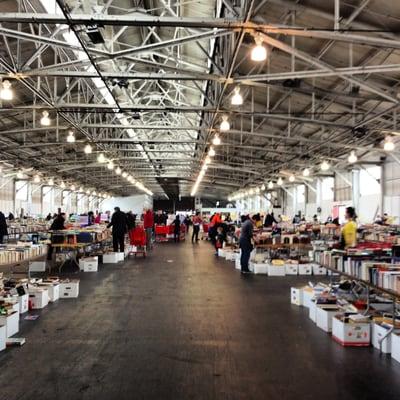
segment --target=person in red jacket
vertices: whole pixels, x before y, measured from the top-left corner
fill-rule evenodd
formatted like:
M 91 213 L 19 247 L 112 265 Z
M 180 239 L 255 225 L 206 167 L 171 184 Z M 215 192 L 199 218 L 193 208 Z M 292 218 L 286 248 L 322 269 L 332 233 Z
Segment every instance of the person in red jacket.
M 148 251 L 152 250 L 151 249 L 151 245 L 152 235 L 154 224 L 154 215 L 152 210 L 150 209 L 146 209 L 148 210 L 144 210 L 143 219 L 144 228 L 146 232 L 146 246 Z

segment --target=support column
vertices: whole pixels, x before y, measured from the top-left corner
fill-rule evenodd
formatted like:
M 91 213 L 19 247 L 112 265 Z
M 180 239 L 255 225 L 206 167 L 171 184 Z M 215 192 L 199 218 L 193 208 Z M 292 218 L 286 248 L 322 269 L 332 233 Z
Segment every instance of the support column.
M 356 214 L 357 213 L 359 212 L 359 208 L 360 188 L 360 171 L 358 170 L 353 170 L 352 173 L 352 179 L 353 183 L 352 188 L 352 199 L 353 205 L 356 210 Z

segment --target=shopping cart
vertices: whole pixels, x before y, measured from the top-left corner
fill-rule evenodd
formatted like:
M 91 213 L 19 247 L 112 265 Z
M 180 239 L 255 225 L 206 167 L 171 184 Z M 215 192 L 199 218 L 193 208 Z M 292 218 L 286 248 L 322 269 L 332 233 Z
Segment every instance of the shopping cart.
M 202 226 L 201 236 L 201 240 L 207 240 L 208 238 L 209 224 L 205 223 L 203 223 Z
M 143 257 L 146 257 L 147 253 L 146 246 L 146 233 L 143 227 L 139 226 L 129 231 L 130 247 L 128 254 L 128 256 L 132 254 L 136 255 L 139 254 L 143 254 Z
M 170 231 L 171 226 L 159 225 L 155 225 L 155 238 L 156 242 L 164 242 L 168 241 L 168 237 L 167 237 Z

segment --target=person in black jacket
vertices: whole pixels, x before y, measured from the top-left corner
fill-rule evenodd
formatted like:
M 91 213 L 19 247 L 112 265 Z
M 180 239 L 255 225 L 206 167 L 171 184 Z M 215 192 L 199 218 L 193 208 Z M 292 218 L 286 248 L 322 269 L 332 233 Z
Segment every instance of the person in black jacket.
M 174 226 L 174 239 L 175 243 L 178 242 L 180 242 L 180 226 L 181 224 L 179 215 L 176 215 L 176 217 L 172 224 L 170 224 Z
M 264 225 L 264 227 L 270 227 L 274 224 L 272 223 L 277 223 L 276 219 L 275 218 L 273 213 L 270 213 L 268 212 L 265 218 Z
M 4 244 L 3 243 L 4 236 L 7 236 L 8 235 L 8 231 L 7 224 L 5 216 L 1 211 L 0 214 L 0 244 Z
M 65 228 L 64 223 L 65 225 L 65 213 L 61 213 L 56 216 L 52 223 L 50 227 L 50 231 L 57 231 L 64 230 Z M 52 235 L 51 239 L 53 244 L 58 244 L 63 242 L 64 238 L 63 236 L 58 235 L 54 234 L 56 235 Z M 52 256 L 53 252 L 54 249 L 52 245 L 49 245 L 48 248 L 47 258 L 49 261 L 52 260 Z
M 124 252 L 124 247 L 125 235 L 127 232 L 127 221 L 126 214 L 121 211 L 119 207 L 115 207 L 114 212 L 112 216 L 111 221 L 108 225 L 108 228 L 112 227 L 113 244 L 113 248 L 114 252 Z

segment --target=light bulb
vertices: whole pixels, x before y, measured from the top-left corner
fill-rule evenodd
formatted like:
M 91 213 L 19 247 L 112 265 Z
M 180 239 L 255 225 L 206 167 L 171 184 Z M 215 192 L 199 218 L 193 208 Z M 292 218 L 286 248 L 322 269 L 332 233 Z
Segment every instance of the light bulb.
M 209 150 L 208 154 L 210 157 L 214 157 L 216 153 L 214 149 L 211 147 Z
M 97 158 L 97 161 L 100 163 L 104 163 L 106 161 L 105 157 L 103 153 L 100 153 Z
M 216 146 L 220 145 L 221 144 L 221 140 L 219 136 L 217 134 L 213 139 L 212 143 Z
M 273 189 L 274 185 L 272 181 L 271 180 L 268 184 L 268 188 L 270 189 Z
M 4 80 L 2 83 L 2 87 L 0 90 L 0 97 L 3 101 L 4 100 L 8 101 L 13 99 L 13 92 L 11 88 L 11 84 L 8 80 Z
M 211 163 L 211 158 L 208 156 L 206 157 L 204 162 L 206 163 L 204 164 L 208 164 Z
M 261 189 L 261 191 L 264 191 L 266 189 L 265 184 L 262 184 Z
M 53 186 L 54 185 L 54 181 L 51 177 L 48 181 L 48 185 Z
M 260 189 L 258 186 L 255 190 L 255 193 L 258 194 L 260 193 Z
M 249 195 L 253 195 L 254 194 L 254 190 L 252 189 L 249 190 Z
M 351 151 L 350 156 L 349 154 L 348 161 L 349 163 L 353 163 L 357 162 L 358 158 L 354 151 Z
M 234 95 L 232 96 L 231 103 L 233 105 L 242 105 L 243 103 L 243 99 L 241 93 L 240 95 L 240 91 L 239 87 L 236 87 L 234 90 Z
M 123 179 L 124 178 L 127 178 L 128 175 L 127 172 L 124 171 L 122 174 Z
M 384 150 L 387 151 L 393 151 L 395 147 L 394 143 L 393 142 L 391 137 L 389 136 L 388 135 L 385 139 L 384 146 Z
M 283 183 L 283 181 L 281 177 L 280 176 L 277 182 L 277 183 L 280 187 Z
M 86 193 L 88 195 L 90 195 L 90 190 L 87 190 Z
M 97 193 L 95 192 L 97 191 L 93 191 L 92 194 L 94 196 L 96 196 Z
M 40 183 L 41 180 L 39 175 L 35 175 L 33 181 L 34 179 L 34 183 Z
M 325 160 L 321 163 L 320 167 L 322 171 L 326 171 L 329 170 L 330 166 L 330 164 L 326 161 Z
M 41 125 L 45 126 L 49 126 L 51 123 L 49 116 L 49 115 L 48 111 L 43 111 L 42 113 L 42 117 L 40 121 Z
M 107 165 L 107 167 L 109 170 L 113 170 L 114 168 L 114 163 L 111 161 L 109 161 Z
M 81 187 L 77 190 L 81 193 L 85 192 L 84 191 L 84 189 L 85 188 Z
M 89 144 L 87 144 L 84 148 L 84 153 L 87 154 L 91 154 L 92 152 L 92 146 Z
M 223 131 L 229 131 L 230 127 L 229 121 L 228 120 L 228 116 L 224 115 L 223 117 L 222 115 L 222 121 L 220 125 L 220 130 Z
M 66 186 L 64 182 L 62 181 L 61 180 L 60 186 L 63 190 Z
M 296 181 L 295 180 L 295 176 L 294 175 L 290 175 L 289 177 L 289 181 L 292 182 Z
M 67 140 L 68 143 L 73 143 L 75 142 L 75 138 L 74 133 L 73 131 L 69 131 L 68 133 Z
M 266 60 L 267 56 L 267 50 L 263 45 L 263 41 L 260 35 L 255 38 L 255 45 L 252 50 L 251 53 L 251 59 L 252 61 L 261 62 Z
M 72 191 L 75 191 L 76 189 L 75 185 L 72 184 L 70 187 L 71 192 Z
M 310 174 L 310 170 L 307 168 L 304 169 L 302 174 L 304 175 L 302 176 L 308 177 Z
M 117 167 L 115 171 L 117 175 L 121 175 L 122 171 L 120 167 Z
M 16 175 L 18 179 L 22 179 L 24 175 L 22 171 L 18 171 Z

